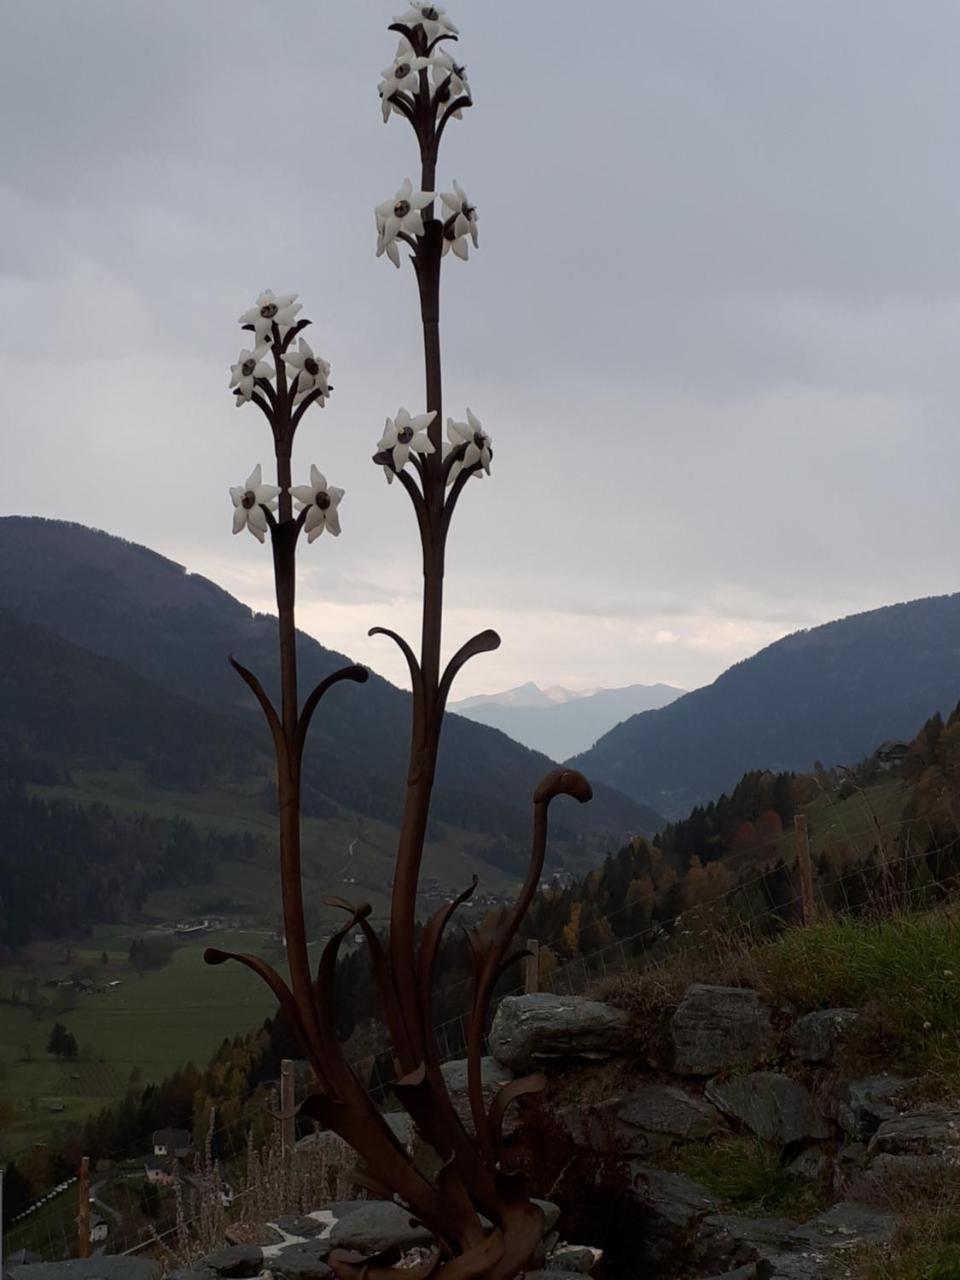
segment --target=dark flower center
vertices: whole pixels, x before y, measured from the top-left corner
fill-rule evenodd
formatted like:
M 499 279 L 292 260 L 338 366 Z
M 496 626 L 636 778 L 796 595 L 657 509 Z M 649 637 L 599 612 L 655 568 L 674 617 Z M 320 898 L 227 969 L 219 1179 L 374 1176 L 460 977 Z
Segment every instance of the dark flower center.
M 397 65 L 394 70 L 394 75 L 397 80 L 405 79 L 410 74 L 411 70 L 410 64 L 404 62 Z
M 331 500 L 329 494 L 323 491 L 316 492 L 315 499 L 314 499 L 316 507 L 322 510 L 326 510 L 330 508 L 331 504 Z
M 437 90 L 436 97 L 437 101 L 445 103 L 450 100 L 451 96 L 449 85 L 445 84 Z
M 481 450 L 486 447 L 487 439 L 484 433 L 480 431 L 476 431 L 473 436 L 473 442 L 476 447 Z
M 278 314 L 278 308 L 276 304 L 272 303 L 268 303 L 261 307 L 260 312 L 261 318 L 272 319 Z
M 398 432 L 398 442 L 404 444 L 408 444 L 412 441 L 414 434 L 412 427 L 403 427 Z
M 247 490 L 242 497 L 241 504 L 244 509 L 249 511 L 257 505 L 256 500 L 256 494 L 251 490 Z
M 439 17 L 439 14 L 437 9 L 433 7 L 426 7 L 421 10 L 423 18 L 429 21 L 437 21 Z
M 312 357 L 307 357 L 304 361 L 304 371 L 311 376 L 314 377 L 318 376 L 320 371 L 318 362 Z
M 444 227 L 444 238 L 452 242 L 459 238 L 456 229 L 456 220 L 454 219 Z
M 393 211 L 395 216 L 399 218 L 404 218 L 411 212 L 411 204 L 406 200 L 400 200 L 395 205 Z
M 244 377 L 248 377 L 253 374 L 256 366 L 256 360 L 253 358 L 249 358 L 242 363 L 241 368 L 241 372 Z

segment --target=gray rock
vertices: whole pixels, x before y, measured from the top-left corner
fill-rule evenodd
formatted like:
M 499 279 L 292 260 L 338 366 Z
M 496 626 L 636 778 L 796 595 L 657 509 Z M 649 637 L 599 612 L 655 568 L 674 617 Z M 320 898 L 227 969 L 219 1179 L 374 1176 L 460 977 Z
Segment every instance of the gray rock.
M 413 1121 L 407 1112 L 402 1111 L 384 1113 L 384 1118 L 398 1140 L 403 1146 L 409 1148 L 413 1140 L 414 1130 Z
M 340 1200 L 330 1202 L 324 1205 L 320 1212 L 325 1212 L 330 1214 L 336 1219 L 340 1219 L 349 1215 L 362 1209 L 366 1201 L 358 1199 Z
M 531 1198 L 531 1203 L 539 1207 L 544 1216 L 544 1237 L 548 1236 L 556 1226 L 559 1220 L 561 1212 L 559 1206 L 552 1202 L 543 1199 Z
M 489 1041 L 491 1053 L 499 1063 L 518 1073 L 526 1072 L 551 1061 L 603 1060 L 627 1049 L 630 1041 L 628 1015 L 604 1003 L 581 997 L 565 997 L 544 992 L 504 998 L 499 1005 L 490 1033 Z
M 851 1192 L 855 1198 L 869 1198 L 871 1193 L 876 1194 L 877 1185 L 893 1176 L 901 1180 L 942 1171 L 947 1163 L 943 1156 L 925 1155 L 898 1155 L 881 1153 L 873 1161 L 860 1180 L 851 1183 Z
M 326 1280 L 334 1274 L 325 1261 L 332 1247 L 329 1241 L 310 1240 L 306 1242 L 290 1244 L 271 1254 L 267 1264 L 270 1273 L 279 1280 Z
M 722 1275 L 718 1275 L 708 1278 L 708 1280 L 757 1280 L 757 1270 L 755 1264 L 750 1263 L 745 1266 L 737 1268 L 735 1271 L 730 1271 L 726 1272 Z
M 914 1081 L 886 1074 L 859 1079 L 842 1081 L 839 1087 L 837 1101 L 837 1121 L 841 1128 L 857 1141 L 865 1141 L 871 1137 L 881 1122 L 898 1114 L 893 1099 Z
M 748 989 L 694 984 L 687 991 L 670 1022 L 674 1069 L 681 1074 L 707 1076 L 726 1069 L 755 1067 L 772 1056 L 776 1048 L 776 1040 L 768 1009 L 756 992 Z
M 591 1106 L 573 1105 L 562 1110 L 556 1117 L 575 1143 L 590 1150 L 623 1158 L 646 1156 L 686 1140 L 695 1140 L 709 1135 L 720 1125 L 720 1117 L 712 1105 L 673 1085 L 649 1084 L 625 1095 Z
M 625 1127 L 687 1140 L 694 1140 L 707 1136 L 716 1128 L 719 1118 L 714 1106 L 676 1086 L 651 1084 L 636 1090 L 618 1100 L 617 1117 L 620 1124 Z
M 578 1271 L 568 1271 L 552 1268 L 546 1268 L 541 1270 L 528 1271 L 524 1273 L 526 1280 L 583 1280 L 583 1273 Z
M 636 1162 L 631 1162 L 624 1167 L 636 1213 L 628 1218 L 631 1240 L 636 1239 L 637 1262 L 658 1270 L 654 1274 L 671 1274 L 689 1265 L 691 1250 L 704 1216 L 719 1209 L 719 1201 L 707 1189 L 687 1177 Z
M 855 1009 L 828 1009 L 814 1011 L 803 1016 L 794 1023 L 789 1036 L 790 1051 L 794 1057 L 810 1063 L 832 1063 L 845 1037 L 860 1015 L 860 1011 Z
M 328 1249 L 337 1248 L 356 1250 L 367 1255 L 378 1253 L 392 1246 L 405 1250 L 432 1244 L 434 1239 L 432 1233 L 411 1216 L 410 1211 L 390 1201 L 359 1201 L 360 1207 L 336 1222 L 327 1240 Z
M 473 1133 L 473 1123 L 468 1090 L 467 1061 L 463 1059 L 447 1062 L 440 1067 L 455 1110 L 469 1132 Z M 513 1073 L 490 1055 L 481 1059 L 481 1078 L 484 1101 L 488 1108 L 501 1087 L 513 1079 Z M 514 1105 L 509 1108 L 505 1116 L 503 1130 L 505 1135 L 515 1132 L 519 1125 L 519 1109 Z
M 869 1205 L 851 1202 L 841 1202 L 807 1223 L 795 1228 L 792 1238 L 800 1244 L 807 1245 L 815 1249 L 827 1249 L 854 1244 L 884 1245 L 889 1243 L 897 1229 L 897 1216 Z
M 943 1162 L 954 1159 L 960 1151 L 960 1112 L 939 1107 L 929 1108 L 895 1116 L 881 1122 L 868 1146 L 868 1158 L 884 1154 L 892 1156 L 931 1157 Z
M 785 1219 L 773 1218 L 757 1218 L 731 1213 L 714 1213 L 705 1217 L 698 1227 L 693 1251 L 696 1262 L 712 1269 L 741 1266 L 773 1250 L 789 1249 L 792 1243 L 791 1235 L 796 1223 Z
M 577 1273 L 581 1275 L 589 1275 L 602 1259 L 602 1252 L 586 1246 L 564 1244 L 556 1247 L 548 1253 L 543 1269 L 553 1272 Z
M 166 1273 L 164 1280 L 216 1280 L 216 1273 L 211 1269 L 206 1269 L 199 1265 L 183 1268 Z
M 829 1137 L 832 1131 L 830 1124 L 816 1112 L 811 1094 L 794 1080 L 774 1072 L 756 1072 L 743 1076 L 735 1076 L 725 1080 L 712 1079 L 705 1088 L 706 1097 L 721 1110 L 738 1119 L 760 1138 L 785 1145 L 792 1142 Z
M 570 1271 L 545 1266 L 543 1269 L 524 1272 L 526 1280 L 583 1280 L 583 1272 L 577 1271 Z
M 301 1215 L 285 1215 L 272 1219 L 268 1225 L 275 1227 L 285 1235 L 299 1237 L 303 1239 L 312 1239 L 324 1235 L 327 1230 L 327 1224 L 314 1218 Z
M 201 1261 L 201 1266 L 212 1270 L 221 1276 L 232 1277 L 253 1277 L 259 1275 L 263 1262 L 262 1249 L 254 1245 L 237 1244 L 216 1251 L 205 1256 Z
M 799 1153 L 788 1165 L 789 1172 L 797 1177 L 813 1180 L 819 1178 L 826 1173 L 830 1165 L 830 1159 L 823 1148 L 813 1144 Z
M 756 1263 L 756 1272 L 757 1280 L 826 1280 L 831 1265 L 829 1254 L 819 1250 L 802 1250 L 795 1252 L 771 1252 Z
M 283 1232 L 284 1235 L 297 1235 L 304 1240 L 315 1240 L 317 1235 L 324 1235 L 326 1228 L 325 1222 L 319 1222 L 313 1217 L 305 1217 L 291 1213 L 285 1213 L 284 1217 L 277 1217 L 270 1221 L 270 1225 Z
M 633 1162 L 630 1166 L 631 1184 L 634 1198 L 658 1224 L 682 1232 L 719 1207 L 719 1200 L 704 1187 L 686 1176 Z
M 44 1262 L 16 1265 L 11 1268 L 12 1280 L 159 1280 L 161 1273 L 161 1264 L 150 1259 L 124 1256 L 103 1255 L 87 1259 L 72 1259 L 60 1262 Z

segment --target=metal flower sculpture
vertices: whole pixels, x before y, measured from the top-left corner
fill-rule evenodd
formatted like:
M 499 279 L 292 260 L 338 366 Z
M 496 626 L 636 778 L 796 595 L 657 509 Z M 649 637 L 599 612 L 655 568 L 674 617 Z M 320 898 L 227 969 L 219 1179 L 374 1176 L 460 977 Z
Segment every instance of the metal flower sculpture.
M 400 646 L 412 682 L 412 736 L 387 935 L 383 940 L 369 923 L 369 905 L 326 900 L 346 914 L 346 924 L 328 940 L 314 973 L 307 948 L 300 863 L 300 778 L 308 727 L 322 697 L 340 680 L 366 681 L 367 669 L 352 665 L 330 675 L 300 703 L 295 640 L 296 547 L 301 532 L 338 534 L 341 492 L 312 466 L 309 485 L 291 485 L 293 439 L 309 407 L 327 404 L 330 368 L 304 340 L 296 295 L 263 294 L 239 322 L 255 335 L 230 372 L 237 404 L 254 402 L 271 424 L 278 485 L 264 485 L 258 465 L 245 484 L 232 490 L 235 533 L 247 529 L 261 541 L 269 531 L 273 552 L 279 622 L 281 706 L 275 708 L 255 675 L 230 659 L 259 701 L 273 737 L 277 763 L 281 884 L 290 982 L 257 956 L 207 951 L 209 963 L 238 960 L 266 981 L 303 1044 L 318 1083 L 301 1109 L 351 1144 L 364 1162 L 357 1179 L 368 1188 L 401 1204 L 433 1233 L 437 1244 L 425 1263 L 401 1271 L 408 1280 L 485 1278 L 509 1280 L 539 1256 L 544 1219 L 520 1173 L 506 1170 L 500 1157 L 504 1114 L 515 1098 L 542 1088 L 542 1077 L 533 1076 L 506 1084 L 488 1107 L 482 1090 L 481 1059 L 490 1003 L 497 981 L 519 954 L 510 949 L 540 880 L 545 855 L 548 806 L 559 794 L 589 801 L 590 786 L 580 773 L 558 768 L 542 780 L 533 797 L 532 856 L 519 897 L 492 938 L 468 930 L 474 960 L 467 1040 L 470 1124 L 462 1123 L 447 1092 L 433 1032 L 432 988 L 443 935 L 456 910 L 471 896 L 477 881 L 417 930 L 416 898 L 445 705 L 455 676 L 472 656 L 498 648 L 499 636 L 487 629 L 466 642 L 444 666 L 440 660 L 445 550 L 451 519 L 466 482 L 491 471 L 492 441 L 469 409 L 466 423 L 450 420 L 444 442 L 439 327 L 440 272 L 448 250 L 466 260 L 468 240 L 477 245 L 477 212 L 456 182 L 451 193 L 436 193 L 437 150 L 447 125 L 473 103 L 465 72 L 439 45 L 458 36 L 442 8 L 417 2 L 390 27 L 401 36 L 397 57 L 379 85 L 385 121 L 398 114 L 410 121 L 419 144 L 421 167 L 419 190 L 408 180 L 376 212 L 377 250 L 399 266 L 401 244 L 409 251 L 418 284 L 425 353 L 426 412 L 414 415 L 402 408 L 388 422 L 373 460 L 409 494 L 420 533 L 424 581 L 419 651 L 392 630 L 373 628 Z M 345 1058 L 334 1029 L 334 987 L 338 952 L 344 938 L 360 929 L 369 948 L 395 1063 L 395 1094 L 441 1162 L 434 1176 L 417 1167 Z M 396 1254 L 366 1257 L 335 1250 L 328 1261 L 340 1278 L 379 1280 L 400 1260 Z

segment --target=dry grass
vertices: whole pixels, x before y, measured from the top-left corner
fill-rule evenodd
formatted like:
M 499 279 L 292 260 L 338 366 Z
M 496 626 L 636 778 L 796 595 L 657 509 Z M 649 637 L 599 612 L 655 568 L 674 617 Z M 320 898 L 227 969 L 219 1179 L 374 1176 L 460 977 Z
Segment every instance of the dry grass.
M 896 1213 L 901 1218 L 901 1225 L 890 1247 L 869 1247 L 859 1252 L 848 1273 L 852 1280 L 958 1280 L 960 1276 L 960 1168 L 956 1166 L 934 1172 L 898 1173 L 874 1184 L 871 1197 L 877 1204 Z

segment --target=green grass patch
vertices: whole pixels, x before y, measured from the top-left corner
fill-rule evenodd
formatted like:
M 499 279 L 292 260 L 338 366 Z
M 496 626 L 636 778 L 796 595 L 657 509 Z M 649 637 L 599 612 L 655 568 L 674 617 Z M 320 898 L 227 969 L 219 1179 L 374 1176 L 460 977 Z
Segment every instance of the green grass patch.
M 785 1217 L 803 1221 L 822 1211 L 829 1202 L 816 1181 L 794 1175 L 783 1165 L 780 1148 L 756 1138 L 737 1136 L 724 1136 L 711 1141 L 687 1144 L 677 1149 L 671 1167 L 700 1183 L 722 1199 L 728 1208 L 747 1213 Z
M 5 1231 L 3 1241 L 5 1255 L 24 1249 L 30 1250 L 48 1260 L 55 1260 L 76 1255 L 78 1199 L 77 1185 L 73 1184 L 65 1191 Z
M 759 947 L 745 959 L 744 971 L 769 1000 L 802 1011 L 830 1007 L 861 1007 L 867 1011 L 850 1040 L 850 1052 L 868 1058 L 881 1055 L 887 1068 L 955 1076 L 960 1075 L 960 926 L 949 912 L 873 920 L 844 918 L 806 929 L 791 929 L 769 945 Z

